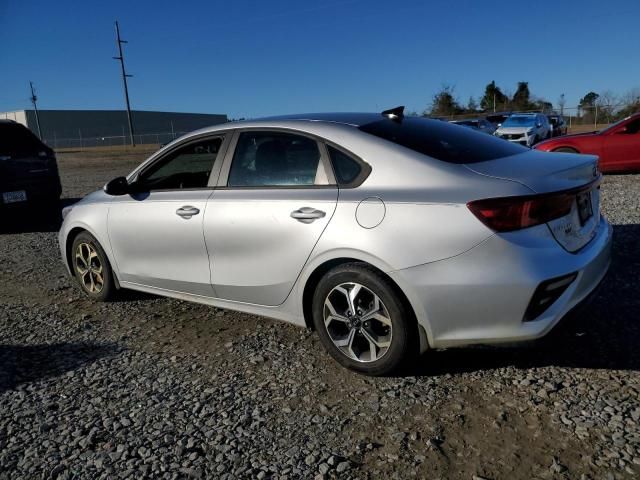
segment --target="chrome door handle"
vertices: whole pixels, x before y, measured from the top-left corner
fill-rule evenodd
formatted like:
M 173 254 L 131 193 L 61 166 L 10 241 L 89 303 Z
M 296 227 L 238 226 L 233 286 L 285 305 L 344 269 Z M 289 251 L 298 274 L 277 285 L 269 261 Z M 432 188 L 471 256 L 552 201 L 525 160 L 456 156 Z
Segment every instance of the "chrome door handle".
M 304 207 L 293 211 L 290 216 L 295 219 L 303 223 L 310 223 L 317 219 L 325 217 L 326 213 L 323 211 L 315 209 L 311 207 Z
M 190 219 L 192 216 L 197 215 L 200 211 L 199 209 L 191 206 L 184 206 L 176 210 L 176 214 L 181 217 L 186 219 Z

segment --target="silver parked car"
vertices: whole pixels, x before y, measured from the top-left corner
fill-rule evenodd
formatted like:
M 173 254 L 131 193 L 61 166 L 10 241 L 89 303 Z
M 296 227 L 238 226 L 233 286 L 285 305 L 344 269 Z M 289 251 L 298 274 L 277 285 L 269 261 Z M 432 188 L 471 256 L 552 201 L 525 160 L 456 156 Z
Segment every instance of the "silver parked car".
M 328 352 L 342 365 L 369 374 L 386 374 L 425 349 L 532 339 L 546 334 L 568 311 L 588 296 L 605 275 L 610 261 L 611 227 L 600 213 L 597 156 L 540 153 L 475 131 L 424 118 L 403 117 L 401 107 L 378 114 L 327 114 L 290 116 L 224 124 L 193 132 L 162 148 L 126 177 L 117 178 L 66 210 L 59 238 L 63 260 L 88 297 L 104 301 L 122 287 L 267 316 L 315 329 Z
M 497 129 L 493 134 L 508 141 L 531 147 L 537 143 L 551 137 L 551 128 L 547 116 L 542 114 L 532 113 L 517 113 L 509 116 Z

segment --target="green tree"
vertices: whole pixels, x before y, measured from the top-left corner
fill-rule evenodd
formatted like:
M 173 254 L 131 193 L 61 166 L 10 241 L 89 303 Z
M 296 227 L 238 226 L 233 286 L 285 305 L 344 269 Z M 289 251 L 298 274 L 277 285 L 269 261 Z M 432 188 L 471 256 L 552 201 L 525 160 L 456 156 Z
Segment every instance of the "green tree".
M 589 107 L 593 107 L 595 104 L 599 96 L 598 94 L 592 91 L 591 91 L 585 95 L 580 101 L 579 104 L 580 108 Z
M 597 93 L 590 91 L 579 102 L 579 111 L 582 112 L 580 116 L 586 124 L 594 121 L 595 113 L 595 108 L 594 108 L 599 97 Z
M 454 94 L 454 88 L 448 85 L 444 85 L 441 90 L 434 95 L 430 115 L 435 116 L 451 116 L 462 112 L 462 109 L 455 99 Z
M 495 81 L 491 81 L 485 88 L 485 92 L 480 101 L 480 108 L 485 111 L 491 111 L 507 109 L 509 101 L 508 97 L 506 96 L 496 84 Z
M 517 88 L 512 100 L 512 108 L 516 110 L 533 110 L 537 108 L 537 105 L 532 102 L 530 98 L 531 96 L 530 91 L 528 86 L 528 82 L 518 82 Z

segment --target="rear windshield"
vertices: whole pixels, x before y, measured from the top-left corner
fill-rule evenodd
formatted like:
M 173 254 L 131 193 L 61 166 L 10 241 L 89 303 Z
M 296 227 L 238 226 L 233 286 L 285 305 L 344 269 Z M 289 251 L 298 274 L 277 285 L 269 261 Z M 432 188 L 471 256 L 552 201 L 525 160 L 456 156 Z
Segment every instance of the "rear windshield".
M 399 122 L 386 119 L 363 125 L 358 128 L 362 131 L 389 141 L 444 162 L 460 164 L 474 163 L 492 160 L 513 155 L 524 152 L 526 148 L 487 134 L 470 129 L 457 128 L 451 124 L 424 118 L 408 117 Z
M 18 157 L 23 156 L 36 155 L 40 152 L 45 152 L 49 153 L 52 151 L 47 147 L 28 129 L 21 124 L 9 122 L 0 122 L 0 155 L 5 156 Z

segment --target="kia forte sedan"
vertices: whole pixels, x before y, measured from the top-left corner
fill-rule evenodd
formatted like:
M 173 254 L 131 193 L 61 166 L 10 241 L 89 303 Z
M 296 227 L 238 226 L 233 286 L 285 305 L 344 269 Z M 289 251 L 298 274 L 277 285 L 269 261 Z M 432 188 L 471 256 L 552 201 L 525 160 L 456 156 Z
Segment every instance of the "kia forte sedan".
M 125 177 L 118 177 L 67 210 L 59 237 L 63 261 L 88 297 L 105 301 L 123 287 L 270 317 L 315 329 L 328 353 L 343 366 L 368 374 L 385 375 L 429 348 L 526 340 L 543 336 L 574 306 L 585 299 L 604 277 L 610 263 L 611 227 L 600 213 L 599 175 L 596 156 L 541 153 L 476 131 L 425 118 L 404 117 L 401 106 L 381 113 L 300 115 L 224 124 L 194 132 L 167 145 Z

